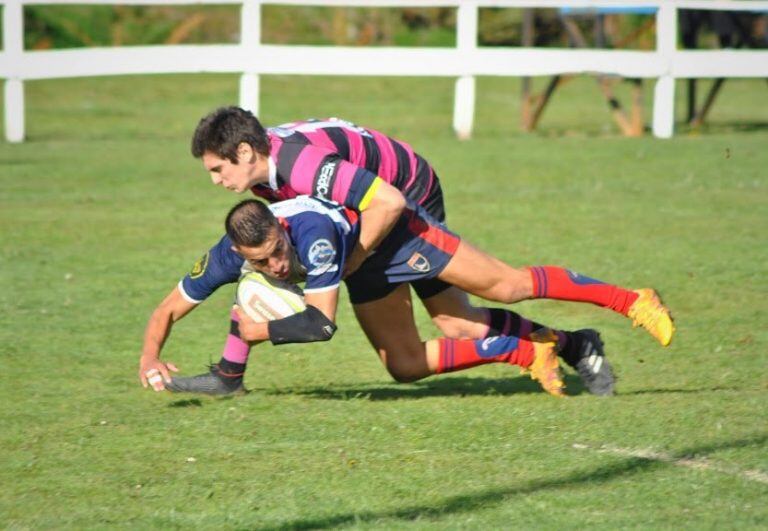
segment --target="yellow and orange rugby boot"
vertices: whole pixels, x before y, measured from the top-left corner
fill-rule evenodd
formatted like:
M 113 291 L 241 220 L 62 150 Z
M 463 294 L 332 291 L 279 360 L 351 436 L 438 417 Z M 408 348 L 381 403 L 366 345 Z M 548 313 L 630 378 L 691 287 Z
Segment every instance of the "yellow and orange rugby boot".
M 670 345 L 675 328 L 669 309 L 662 303 L 660 298 L 654 290 L 649 288 L 644 289 L 633 290 L 639 296 L 630 307 L 627 315 L 633 322 L 633 327 L 643 327 L 664 346 Z

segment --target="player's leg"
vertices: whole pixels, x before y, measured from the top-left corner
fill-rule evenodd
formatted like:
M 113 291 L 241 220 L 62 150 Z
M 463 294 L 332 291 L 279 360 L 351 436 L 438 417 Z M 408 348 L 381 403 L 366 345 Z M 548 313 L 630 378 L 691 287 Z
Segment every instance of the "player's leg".
M 472 306 L 466 293 L 450 285 L 438 285 L 443 282 L 438 279 L 429 279 L 425 281 L 417 281 L 412 284 L 434 322 L 449 339 L 482 339 L 495 336 L 512 336 L 530 340 L 532 334 L 549 327 L 527 319 L 512 311 L 500 308 L 488 308 Z M 596 330 L 563 331 L 552 329 L 558 337 L 557 344 L 558 356 L 578 373 L 583 383 L 590 393 L 601 396 L 613 395 L 615 379 L 612 369 L 605 356 L 602 339 Z
M 430 366 L 425 351 L 424 344 L 421 340 L 414 319 L 412 301 L 408 284 L 402 284 L 393 291 L 379 299 L 362 303 L 353 303 L 354 313 L 361 327 L 386 369 L 396 381 L 404 383 L 418 380 L 435 373 L 434 368 Z
M 427 279 L 411 283 L 429 314 L 433 322 L 445 337 L 456 339 L 466 338 L 473 339 L 482 339 L 488 335 L 489 325 L 489 315 L 487 309 L 474 306 L 470 303 L 468 295 L 457 288 L 445 283 L 438 279 Z
M 489 363 L 508 363 L 529 369 L 533 378 L 538 380 L 550 394 L 561 395 L 563 386 L 557 359 L 555 336 L 549 331 L 543 331 L 533 341 L 510 336 L 500 336 L 480 340 L 443 338 L 422 342 L 415 325 L 409 287 L 403 284 L 383 298 L 353 305 L 356 316 L 363 330 L 390 374 L 399 382 L 412 382 L 433 374 L 457 371 Z
M 483 298 L 506 303 L 511 303 L 530 298 L 545 298 L 592 303 L 610 309 L 633 319 L 634 324 L 645 328 L 664 345 L 668 345 L 675 330 L 668 310 L 662 303 L 654 291 L 649 289 L 633 291 L 584 276 L 557 266 L 541 266 L 525 268 L 514 268 L 494 257 L 476 248 L 465 241 L 461 241 L 450 261 L 437 277 L 442 280 Z
M 188 392 L 213 395 L 227 395 L 244 391 L 243 379 L 250 351 L 250 345 L 240 338 L 238 328 L 238 315 L 232 310 L 230 320 L 230 327 L 219 363 L 212 365 L 209 372 L 190 377 L 173 377 L 171 383 L 166 385 L 166 388 L 173 392 Z

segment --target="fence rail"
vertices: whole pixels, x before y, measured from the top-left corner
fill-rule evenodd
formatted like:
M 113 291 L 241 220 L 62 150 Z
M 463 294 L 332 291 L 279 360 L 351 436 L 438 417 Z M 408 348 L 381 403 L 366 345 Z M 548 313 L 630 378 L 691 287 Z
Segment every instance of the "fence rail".
M 453 126 L 460 138 L 469 138 L 473 127 L 476 76 L 532 76 L 574 73 L 602 73 L 627 77 L 655 79 L 652 131 L 656 137 L 672 137 L 674 126 L 674 80 L 680 78 L 717 77 L 768 77 L 768 51 L 724 50 L 677 50 L 677 15 L 679 9 L 768 11 L 768 1 L 738 0 L 600 0 L 198 0 L 119 0 L 119 4 L 186 5 L 241 5 L 241 39 L 238 45 L 158 45 L 35 51 L 23 50 L 23 6 L 39 4 L 116 4 L 115 0 L 0 0 L 3 10 L 3 50 L 0 54 L 0 78 L 4 78 L 5 130 L 8 142 L 21 142 L 24 138 L 24 80 L 111 75 L 170 73 L 241 73 L 239 105 L 258 113 L 259 74 L 400 76 L 444 76 L 457 78 L 454 97 Z M 456 46 L 452 48 L 307 46 L 261 44 L 261 5 L 289 5 L 396 7 L 453 7 L 457 9 Z M 657 44 L 654 51 L 596 50 L 545 48 L 492 48 L 477 46 L 479 9 L 484 7 L 543 8 L 579 7 L 600 8 L 656 8 Z

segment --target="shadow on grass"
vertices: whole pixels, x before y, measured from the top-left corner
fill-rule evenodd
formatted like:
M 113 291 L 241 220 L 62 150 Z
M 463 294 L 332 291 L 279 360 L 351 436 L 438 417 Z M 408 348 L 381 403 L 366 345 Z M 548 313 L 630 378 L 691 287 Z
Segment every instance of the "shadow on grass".
M 216 402 L 229 401 L 248 394 L 250 390 L 231 395 L 219 396 L 204 396 L 201 398 L 193 398 L 177 400 L 169 403 L 166 407 L 174 408 L 197 407 L 201 407 L 204 405 L 204 401 L 214 401 Z
M 191 399 L 177 400 L 168 404 L 168 407 L 174 408 L 197 407 L 202 407 L 202 400 L 195 398 Z
M 422 519 L 441 518 L 454 514 L 464 513 L 484 509 L 507 502 L 516 496 L 532 494 L 541 491 L 562 489 L 580 485 L 607 482 L 623 476 L 641 473 L 675 465 L 670 463 L 639 457 L 631 457 L 588 471 L 573 472 L 564 476 L 535 480 L 503 488 L 488 489 L 469 494 L 450 497 L 427 505 L 414 505 L 400 509 L 386 510 L 377 512 L 369 511 L 339 514 L 325 517 L 300 519 L 275 526 L 258 527 L 261 531 L 278 530 L 325 529 L 364 523 L 390 520 L 411 521 Z M 720 450 L 765 444 L 768 439 L 768 433 L 748 438 L 720 442 L 688 448 L 675 455 L 680 457 L 699 456 Z
M 255 392 L 273 396 L 289 395 L 302 396 L 314 399 L 347 401 L 352 400 L 382 401 L 399 400 L 414 400 L 441 397 L 487 396 L 504 396 L 522 394 L 540 394 L 544 392 L 538 383 L 527 377 L 512 378 L 454 377 L 430 380 L 408 384 L 378 385 L 374 383 L 362 383 L 350 386 L 339 386 L 327 385 L 303 388 L 290 387 L 282 389 L 271 388 L 267 389 L 251 388 L 244 394 Z M 692 394 L 744 390 L 736 387 L 717 386 L 694 389 L 671 388 L 643 389 L 627 392 L 619 392 L 619 396 L 627 396 L 651 394 Z M 238 395 L 175 400 L 167 405 L 172 408 L 203 407 L 203 400 L 226 401 L 236 399 Z M 577 396 L 587 392 L 580 378 L 575 375 L 566 374 L 564 378 L 568 396 Z
M 768 122 L 762 121 L 742 121 L 740 122 L 708 122 L 701 126 L 693 128 L 685 124 L 680 124 L 680 132 L 683 134 L 694 135 L 719 134 L 741 132 L 763 132 L 768 131 Z
M 725 386 L 716 386 L 714 387 L 709 387 L 690 389 L 668 388 L 644 389 L 628 392 L 619 393 L 623 396 L 651 394 L 689 394 L 706 393 L 722 391 L 744 391 L 744 388 Z
M 280 395 L 287 394 L 305 396 L 312 398 L 331 400 L 347 400 L 360 399 L 374 401 L 396 400 L 407 399 L 411 400 L 438 397 L 489 396 L 531 393 L 539 394 L 544 392 L 539 384 L 527 377 L 495 379 L 478 377 L 453 377 L 423 381 L 410 384 L 393 384 L 389 386 L 369 386 L 365 384 L 353 386 L 326 386 L 303 389 L 271 389 L 265 392 L 271 395 Z M 565 382 L 570 396 L 584 392 L 584 388 L 579 378 L 573 375 L 565 375 Z

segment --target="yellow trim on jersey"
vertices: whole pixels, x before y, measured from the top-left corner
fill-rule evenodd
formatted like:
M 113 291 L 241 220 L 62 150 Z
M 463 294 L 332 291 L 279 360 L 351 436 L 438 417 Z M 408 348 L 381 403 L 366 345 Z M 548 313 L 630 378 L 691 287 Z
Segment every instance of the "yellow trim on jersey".
M 374 180 L 362 199 L 359 204 L 358 209 L 361 212 L 365 210 L 369 205 L 375 194 L 381 185 L 383 181 L 383 179 L 377 176 Z

